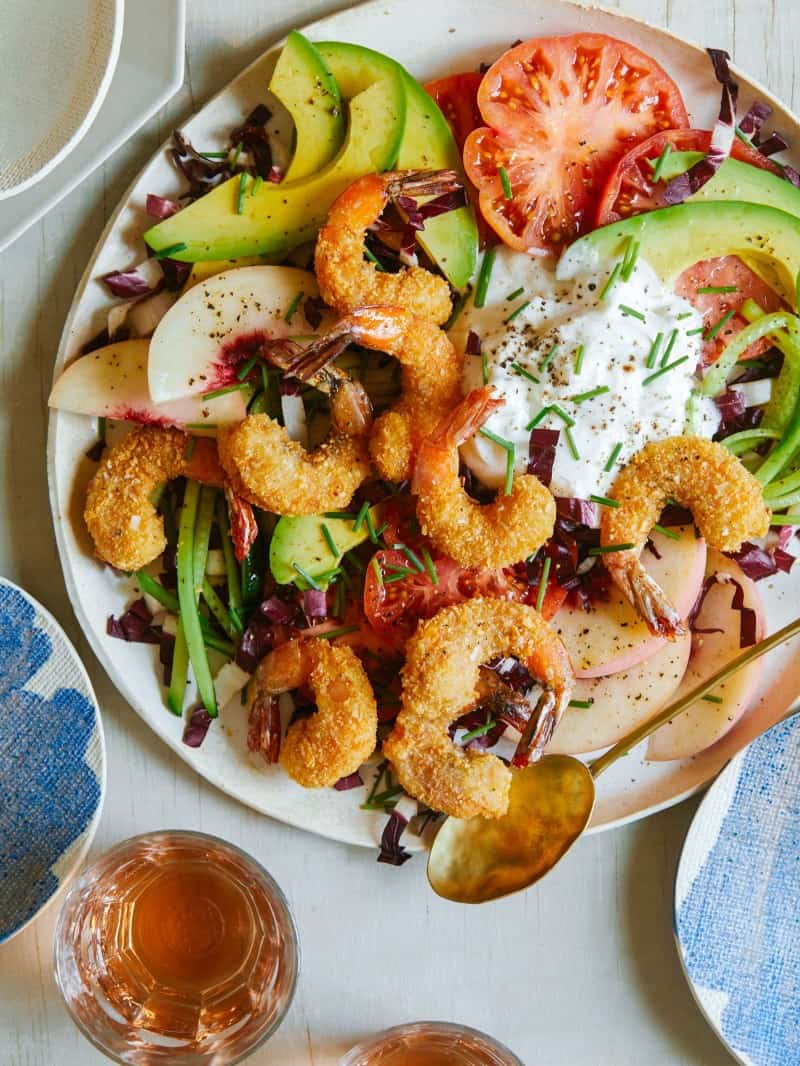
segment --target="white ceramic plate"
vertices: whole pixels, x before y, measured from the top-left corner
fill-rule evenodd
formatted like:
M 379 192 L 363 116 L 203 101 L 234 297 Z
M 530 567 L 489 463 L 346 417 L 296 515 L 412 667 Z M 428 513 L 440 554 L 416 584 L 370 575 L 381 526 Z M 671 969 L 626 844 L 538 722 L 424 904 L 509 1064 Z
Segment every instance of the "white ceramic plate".
M 0 45 L 0 199 L 16 194 L 37 182 L 74 148 L 88 129 L 105 98 L 118 58 L 123 26 L 124 0 L 72 0 L 68 5 L 61 0 L 4 0 Z
M 0 252 L 9 245 L 77 186 L 115 151 L 129 140 L 143 124 L 177 92 L 183 81 L 185 0 L 135 0 L 126 5 L 120 50 L 113 77 L 104 101 L 86 134 L 67 156 L 59 161 L 36 185 L 5 200 L 0 199 Z
M 220 728 L 213 728 L 201 749 L 189 749 L 181 743 L 182 723 L 165 711 L 152 649 L 107 638 L 105 629 L 107 614 L 125 609 L 125 588 L 94 560 L 81 515 L 85 486 L 95 467 L 83 459 L 96 434 L 92 420 L 55 411 L 51 416 L 48 464 L 51 501 L 65 577 L 77 615 L 99 659 L 122 694 L 163 739 L 210 781 L 254 808 L 289 823 L 348 842 L 373 846 L 385 819 L 359 810 L 359 792 L 304 791 L 277 769 L 267 772 L 247 755 L 245 710 L 231 705 Z M 389 52 L 421 80 L 474 67 L 499 55 L 514 39 L 582 30 L 610 33 L 633 43 L 655 57 L 676 80 L 684 95 L 694 126 L 712 127 L 720 95 L 704 51 L 636 20 L 558 0 L 527 0 L 505 4 L 500 19 L 496 0 L 378 0 L 312 24 L 306 31 L 313 39 L 342 39 Z M 791 648 L 772 653 L 760 702 L 721 743 L 694 759 L 664 764 L 644 764 L 642 748 L 619 762 L 601 778 L 593 829 L 603 829 L 667 807 L 706 784 L 749 739 L 779 718 L 800 690 L 800 660 L 793 660 Z M 148 191 L 173 196 L 181 187 L 162 150 L 139 176 L 107 228 L 78 290 L 58 354 L 56 372 L 103 326 L 109 298 L 97 277 L 143 257 L 143 245 L 130 242 L 145 229 L 144 204 Z M 275 52 L 260 58 L 185 126 L 189 137 L 197 146 L 210 144 L 262 98 Z M 794 614 L 800 580 L 800 567 L 792 579 L 760 583 L 768 604 L 770 628 L 777 628 Z M 800 123 L 761 87 L 741 75 L 741 102 L 745 108 L 753 98 L 768 99 L 775 109 L 775 125 L 800 141 Z

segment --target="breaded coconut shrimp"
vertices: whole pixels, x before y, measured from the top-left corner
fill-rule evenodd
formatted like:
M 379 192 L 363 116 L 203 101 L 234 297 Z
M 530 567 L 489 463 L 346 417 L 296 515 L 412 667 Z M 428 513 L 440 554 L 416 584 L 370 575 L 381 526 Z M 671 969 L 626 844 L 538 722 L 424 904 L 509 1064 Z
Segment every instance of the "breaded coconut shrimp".
M 372 426 L 372 406 L 364 389 L 336 367 L 324 367 L 304 379 L 330 396 L 331 431 L 323 442 L 311 452 L 290 438 L 285 428 L 266 414 L 251 415 L 234 427 L 221 429 L 218 438 L 220 459 L 235 492 L 256 506 L 276 514 L 297 515 L 315 514 L 347 506 L 356 490 L 369 474 L 368 435 Z M 292 359 L 287 357 L 280 365 L 288 366 Z
M 445 280 L 420 267 L 406 267 L 396 274 L 380 271 L 364 257 L 364 244 L 368 227 L 376 222 L 389 202 L 399 197 L 434 196 L 454 191 L 462 187 L 455 171 L 424 172 L 420 171 L 398 171 L 363 176 L 347 188 L 334 203 L 318 237 L 315 256 L 315 271 L 322 299 L 340 314 L 346 314 L 360 307 L 376 304 L 398 304 L 414 314 L 438 324 L 446 323 L 452 311 L 450 288 Z
M 691 511 L 700 533 L 712 548 L 727 552 L 737 551 L 744 541 L 768 533 L 770 513 L 764 504 L 760 482 L 723 445 L 698 437 L 681 436 L 648 443 L 617 476 L 609 494 L 620 503 L 618 507 L 602 509 L 601 544 L 606 549 L 625 544 L 624 550 L 607 550 L 602 557 L 614 581 L 654 634 L 673 638 L 687 630 L 686 621 L 680 617 L 661 589 L 646 572 L 639 556 L 668 498 Z
M 182 476 L 221 487 L 226 477 L 217 457 L 216 442 L 209 438 L 192 438 L 178 429 L 143 426 L 134 429 L 129 435 L 106 451 L 88 488 L 84 516 L 98 556 L 115 568 L 126 571 L 139 570 L 160 555 L 167 545 L 163 523 L 153 502 L 153 494 L 161 484 Z
M 381 476 L 390 481 L 399 482 L 411 477 L 414 456 L 420 443 L 462 397 L 461 384 L 463 358 L 456 350 L 445 333 L 428 320 L 417 317 L 398 306 L 374 306 L 359 309 L 340 320 L 326 336 L 306 349 L 289 368 L 289 372 L 303 380 L 340 354 L 350 344 L 356 344 L 394 356 L 400 362 L 402 370 L 402 394 L 398 402 L 376 420 L 370 436 L 369 449 L 371 457 Z
M 310 686 L 318 710 L 310 717 L 301 719 L 288 728 L 278 760 L 293 779 L 306 788 L 330 787 L 341 778 L 355 772 L 375 750 L 378 723 L 376 703 L 368 677 L 355 653 L 347 646 L 336 647 L 323 638 L 293 639 L 275 648 L 262 659 L 248 686 L 251 722 L 273 708 L 278 695 L 304 685 Z
M 493 502 L 484 505 L 468 496 L 459 477 L 459 447 L 475 434 L 494 410 L 503 404 L 503 400 L 494 398 L 490 386 L 473 390 L 437 427 L 433 434 L 420 445 L 413 476 L 412 491 L 417 497 L 417 514 L 422 530 L 441 551 L 463 566 L 497 568 L 517 562 L 531 555 L 552 535 L 556 513 L 555 502 L 549 490 L 532 474 L 515 474 L 508 496 L 500 491 Z
M 525 761 L 540 756 L 568 703 L 574 678 L 567 651 L 558 636 L 534 608 L 517 603 L 477 598 L 444 609 L 422 623 L 408 643 L 402 678 L 402 707 L 391 734 L 382 747 L 406 792 L 434 809 L 464 819 L 476 816 L 494 818 L 502 816 L 508 808 L 511 771 L 496 755 L 457 747 L 448 735 L 449 726 L 478 703 L 480 696 L 479 667 L 498 656 L 515 656 L 541 685 L 541 693 L 531 713 L 516 755 Z

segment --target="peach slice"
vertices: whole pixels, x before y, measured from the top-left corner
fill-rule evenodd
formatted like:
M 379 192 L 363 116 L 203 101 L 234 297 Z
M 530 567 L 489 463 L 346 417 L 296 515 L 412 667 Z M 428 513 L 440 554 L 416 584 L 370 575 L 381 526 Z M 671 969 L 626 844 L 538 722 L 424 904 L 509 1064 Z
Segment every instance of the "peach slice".
M 655 714 L 675 693 L 685 673 L 691 649 L 691 635 L 687 634 L 672 642 L 667 642 L 651 656 L 627 670 L 603 677 L 578 680 L 573 691 L 573 701 L 593 701 L 590 707 L 568 707 L 547 749 L 550 754 L 580 754 L 608 747 Z
M 662 726 L 650 739 L 646 754 L 648 761 L 663 761 L 687 758 L 709 747 L 728 732 L 752 703 L 762 671 L 763 660 L 758 660 L 741 670 L 711 694 L 715 698 L 701 700 L 675 719 Z M 692 633 L 692 652 L 684 679 L 675 694 L 676 699 L 697 685 L 740 653 L 740 614 L 730 606 L 737 587 L 729 581 L 710 587 L 695 624 L 698 629 L 720 629 L 722 632 Z M 744 593 L 744 605 L 756 613 L 756 640 L 761 639 L 765 631 L 765 612 L 759 591 L 753 581 L 744 575 L 736 562 L 711 549 L 708 554 L 707 574 L 728 575 L 742 586 Z
M 653 655 L 666 643 L 665 638 L 653 636 L 643 621 L 615 586 L 611 584 L 609 601 L 595 603 L 588 613 L 579 607 L 564 606 L 552 623 L 566 644 L 578 678 L 600 677 L 628 670 Z M 706 546 L 704 540 L 696 538 L 693 526 L 674 528 L 680 539 L 675 540 L 656 532 L 651 537 L 660 558 L 645 548 L 642 558 L 648 572 L 660 586 L 682 616 L 688 615 L 695 602 L 702 584 L 706 559 Z

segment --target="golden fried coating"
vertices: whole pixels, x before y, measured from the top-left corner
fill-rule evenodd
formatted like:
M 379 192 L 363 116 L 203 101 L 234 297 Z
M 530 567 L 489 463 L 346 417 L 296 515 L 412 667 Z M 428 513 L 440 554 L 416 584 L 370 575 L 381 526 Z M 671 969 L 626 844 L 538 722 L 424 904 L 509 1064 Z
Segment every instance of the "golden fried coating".
M 355 182 L 340 195 L 331 208 L 327 221 L 319 233 L 315 256 L 315 270 L 322 299 L 340 314 L 346 314 L 360 307 L 376 304 L 396 304 L 437 324 L 443 324 L 450 316 L 452 307 L 449 286 L 445 280 L 420 267 L 406 267 L 396 274 L 382 272 L 364 258 L 364 244 L 368 227 L 378 219 L 391 198 L 401 195 L 434 195 L 444 189 L 441 174 L 423 174 L 413 171 L 366 175 Z
M 99 557 L 119 570 L 132 571 L 142 568 L 162 553 L 166 545 L 163 522 L 152 502 L 153 493 L 160 484 L 181 476 L 188 476 L 208 484 L 223 485 L 224 473 L 218 462 L 215 441 L 199 437 L 190 448 L 191 437 L 177 429 L 142 426 L 135 429 L 121 441 L 106 451 L 88 488 L 84 517 Z
M 308 684 L 317 707 L 316 713 L 291 724 L 284 739 L 280 755 L 280 763 L 289 775 L 305 788 L 329 787 L 341 778 L 355 772 L 374 751 L 377 731 L 377 707 L 369 680 L 358 658 L 348 646 L 334 646 L 324 638 L 295 639 L 277 647 L 262 660 L 249 684 L 248 696 L 251 706 L 257 701 Z
M 643 569 L 639 556 L 668 498 L 691 510 L 700 533 L 712 548 L 728 552 L 737 551 L 745 540 L 765 535 L 770 525 L 770 512 L 764 504 L 760 482 L 723 445 L 700 437 L 681 436 L 648 443 L 616 477 L 610 495 L 619 502 L 619 507 L 602 509 L 601 544 L 605 547 L 630 543 L 632 548 L 604 553 L 604 562 L 616 584 L 656 634 L 674 637 L 686 630 L 686 626 L 662 591 Z
M 534 607 L 499 600 L 477 598 L 441 610 L 431 620 L 423 621 L 408 643 L 406 663 L 402 675 L 402 707 L 391 735 L 383 744 L 383 753 L 391 761 L 399 780 L 408 793 L 434 809 L 461 818 L 503 816 L 508 806 L 511 772 L 498 757 L 489 753 L 456 748 L 448 735 L 449 725 L 477 703 L 479 692 L 479 666 L 500 655 L 515 656 L 545 688 L 547 722 L 541 722 L 542 744 L 546 743 L 569 700 L 574 675 L 565 646 Z
M 459 446 L 471 437 L 502 402 L 493 398 L 491 388 L 485 387 L 474 390 L 441 422 L 432 435 L 420 444 L 411 490 L 417 495 L 417 514 L 423 531 L 441 551 L 463 566 L 494 568 L 510 565 L 531 555 L 552 536 L 556 512 L 555 502 L 549 490 L 532 474 L 515 474 L 509 495 L 500 490 L 493 502 L 484 505 L 466 494 L 459 476 Z

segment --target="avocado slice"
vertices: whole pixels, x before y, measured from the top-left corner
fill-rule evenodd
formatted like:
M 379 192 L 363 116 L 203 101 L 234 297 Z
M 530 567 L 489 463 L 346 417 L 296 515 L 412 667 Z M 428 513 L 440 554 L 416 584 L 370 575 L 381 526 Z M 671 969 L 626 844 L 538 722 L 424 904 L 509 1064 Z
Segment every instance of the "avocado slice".
M 622 257 L 631 238 L 639 241 L 641 255 L 665 282 L 672 282 L 684 270 L 700 260 L 735 254 L 768 270 L 780 295 L 793 307 L 797 306 L 796 280 L 800 269 L 800 218 L 770 206 L 729 200 L 725 201 L 694 201 L 632 217 L 593 231 L 570 246 L 558 262 L 557 275 L 561 279 L 570 277 L 578 266 L 588 262 L 599 267 Z
M 155 253 L 180 245 L 187 245 L 170 253 L 172 258 L 188 262 L 223 259 L 286 251 L 314 238 L 332 203 L 354 180 L 364 174 L 389 168 L 394 164 L 405 124 L 406 100 L 402 68 L 384 56 L 384 62 L 363 71 L 332 70 L 343 96 L 349 99 L 349 119 L 347 135 L 341 150 L 327 166 L 306 178 L 278 184 L 263 182 L 255 191 L 252 179 L 245 182 L 244 195 L 240 195 L 240 176 L 233 177 L 184 209 L 145 232 L 145 241 Z
M 341 148 L 346 133 L 344 111 L 337 83 L 318 51 L 308 39 L 296 31 L 291 31 L 279 56 L 269 87 L 270 91 L 278 98 L 291 115 L 295 127 L 294 150 L 291 162 L 283 180 L 289 182 L 305 178 L 326 166 Z
M 313 578 L 336 568 L 345 553 L 366 540 L 369 535 L 367 523 L 363 520 L 358 530 L 354 531 L 354 520 L 319 516 L 282 516 L 277 522 L 270 541 L 269 561 L 272 575 L 279 584 L 295 583 L 299 588 L 309 587 L 295 568 L 294 563 Z M 332 552 L 323 531 L 323 524 L 327 528 L 338 550 L 338 555 Z M 370 509 L 370 515 L 374 524 L 379 522 L 379 505 Z
M 407 71 L 403 70 L 406 105 L 406 122 L 395 165 L 400 169 L 438 170 L 451 168 L 463 176 L 461 156 L 448 123 L 434 101 Z M 438 265 L 454 288 L 463 289 L 473 276 L 477 264 L 478 236 L 474 212 L 470 205 L 426 221 L 425 228 L 418 235 L 418 240 L 427 253 Z M 316 46 L 324 61 L 337 72 L 337 79 L 345 68 L 363 68 L 383 62 L 386 57 L 365 47 L 338 42 L 323 42 Z M 348 92 L 339 82 L 345 96 Z

